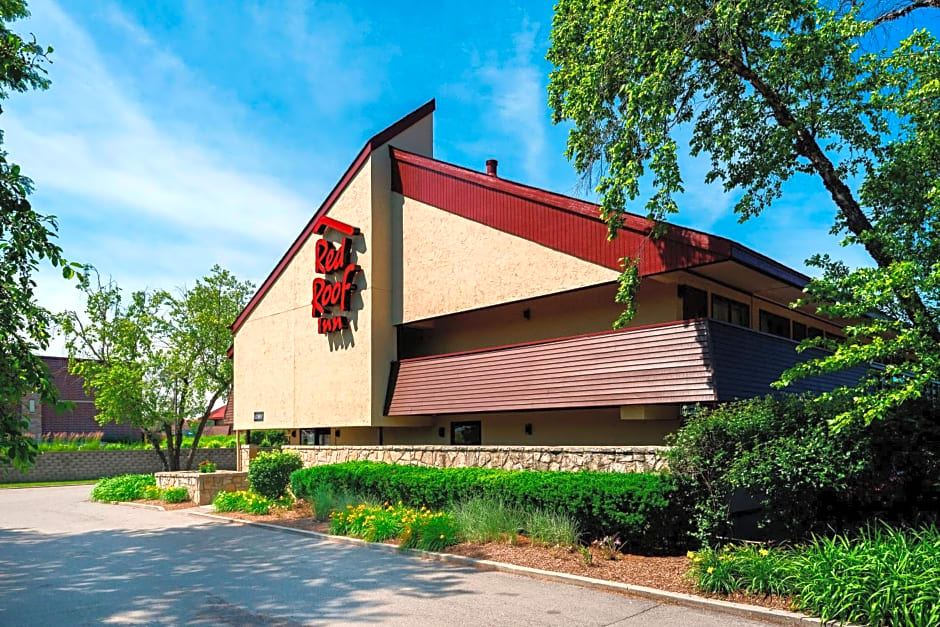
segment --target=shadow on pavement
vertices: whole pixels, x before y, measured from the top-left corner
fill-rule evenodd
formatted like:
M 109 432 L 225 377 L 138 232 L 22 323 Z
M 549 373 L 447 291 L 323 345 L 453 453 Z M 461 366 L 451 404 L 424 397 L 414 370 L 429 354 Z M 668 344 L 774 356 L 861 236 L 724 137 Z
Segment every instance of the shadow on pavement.
M 395 595 L 431 599 L 469 594 L 460 587 L 467 573 L 472 571 L 308 539 L 290 534 L 215 523 L 144 530 L 106 530 L 67 535 L 48 535 L 22 529 L 0 529 L 0 624 L 16 624 L 128 622 L 181 624 L 290 625 L 308 622 L 381 622 L 400 617 L 385 604 L 370 603 L 371 591 L 392 590 Z

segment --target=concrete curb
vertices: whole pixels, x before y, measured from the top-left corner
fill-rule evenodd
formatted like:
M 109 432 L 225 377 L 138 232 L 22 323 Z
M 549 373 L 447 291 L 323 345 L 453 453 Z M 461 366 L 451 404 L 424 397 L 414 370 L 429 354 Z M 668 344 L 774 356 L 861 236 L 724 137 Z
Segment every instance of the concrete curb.
M 641 586 L 531 568 L 522 566 L 443 553 L 430 552 L 414 549 L 401 549 L 395 545 L 371 542 L 345 536 L 337 536 L 268 523 L 238 519 L 200 511 L 188 511 L 193 515 L 230 523 L 253 526 L 312 537 L 321 540 L 358 546 L 395 554 L 412 556 L 439 562 L 471 567 L 480 570 L 496 571 L 624 594 L 663 603 L 727 614 L 750 619 L 785 625 L 838 625 L 834 622 L 823 623 L 820 619 L 797 613 L 667 591 Z
M 117 505 L 142 509 L 150 509 L 158 511 L 168 511 L 162 506 L 150 504 L 131 502 L 126 502 L 117 501 L 113 502 L 108 502 L 108 504 Z

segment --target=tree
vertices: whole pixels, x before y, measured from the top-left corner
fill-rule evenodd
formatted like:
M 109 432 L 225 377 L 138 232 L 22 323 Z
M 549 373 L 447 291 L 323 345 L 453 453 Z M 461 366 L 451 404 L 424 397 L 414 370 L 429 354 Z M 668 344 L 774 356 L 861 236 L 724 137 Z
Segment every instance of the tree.
M 34 276 L 44 261 L 61 270 L 66 279 L 73 275 L 75 266 L 66 261 L 59 246 L 55 243 L 57 224 L 54 216 L 44 216 L 34 211 L 28 199 L 33 182 L 22 174 L 19 166 L 9 160 L 6 152 L 0 149 L 0 465 L 12 464 L 24 470 L 32 463 L 37 453 L 35 443 L 26 433 L 30 423 L 23 417 L 22 400 L 27 394 L 38 393 L 40 402 L 64 410 L 66 404 L 58 403 L 58 394 L 48 369 L 36 353 L 47 348 L 50 340 L 51 314 L 36 302 Z M 35 39 L 24 39 L 9 28 L 11 22 L 28 16 L 26 4 L 19 0 L 0 0 L 0 99 L 5 99 L 13 92 L 24 92 L 30 89 L 46 89 L 50 85 L 44 65 L 53 49 L 40 46 Z
M 855 388 L 840 388 L 828 396 L 856 397 L 854 407 L 839 416 L 839 424 L 857 417 L 868 422 L 910 399 L 924 396 L 940 377 L 940 156 L 940 45 L 926 29 L 902 29 L 901 17 L 914 18 L 940 6 L 940 0 L 908 0 L 887 10 L 863 1 L 827 6 L 815 0 L 617 0 L 559 0 L 548 58 L 554 65 L 548 92 L 554 122 L 573 121 L 566 154 L 583 175 L 597 174 L 602 216 L 615 237 L 628 204 L 640 198 L 642 185 L 651 184 L 644 211 L 654 224 L 653 237 L 662 231 L 662 219 L 679 209 L 675 198 L 684 188 L 678 157 L 680 139 L 688 134 L 691 155 L 707 155 L 711 165 L 704 181 L 720 181 L 726 191 L 740 193 L 735 209 L 742 221 L 759 214 L 781 196 L 783 183 L 800 174 L 818 178 L 830 195 L 837 214 L 831 232 L 844 235 L 843 245 L 864 247 L 875 267 L 851 269 L 823 254 L 807 260 L 823 274 L 809 283 L 799 304 L 814 304 L 823 315 L 852 319 L 843 342 L 827 339 L 807 340 L 799 347 L 820 346 L 833 352 L 783 373 L 780 386 L 807 375 L 876 362 L 884 363 Z M 627 301 L 638 279 L 637 260 L 626 259 L 621 294 Z
M 230 326 L 255 290 L 251 283 L 238 281 L 228 270 L 216 266 L 190 289 L 179 289 L 175 295 L 165 291 L 135 291 L 126 302 L 119 287 L 111 278 L 104 283 L 96 272 L 89 270 L 78 284 L 86 298 L 85 313 L 65 312 L 57 317 L 65 335 L 70 359 L 69 371 L 83 377 L 86 393 L 94 393 L 99 423 L 127 423 L 141 429 L 168 471 L 190 468 L 208 417 L 217 401 L 231 391 L 234 367 L 226 354 L 231 342 Z M 181 452 L 186 420 L 198 417 L 191 450 L 185 463 L 181 465 Z

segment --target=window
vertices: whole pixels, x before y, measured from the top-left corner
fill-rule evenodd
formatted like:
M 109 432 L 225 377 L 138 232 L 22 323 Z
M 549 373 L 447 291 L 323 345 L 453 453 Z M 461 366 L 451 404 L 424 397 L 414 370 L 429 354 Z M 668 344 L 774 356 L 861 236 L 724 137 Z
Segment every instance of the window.
M 806 339 L 808 337 L 807 332 L 807 327 L 805 324 L 794 321 L 792 323 L 792 339 L 799 341 Z
M 787 338 L 790 338 L 790 321 L 787 317 L 780 316 L 760 309 L 759 314 L 760 331 Z
M 750 310 L 748 305 L 717 295 L 712 295 L 712 317 L 717 320 L 726 322 L 745 327 L 750 327 Z
M 300 443 L 303 445 L 328 446 L 330 445 L 330 428 L 318 428 L 316 429 L 303 429 L 300 433 Z
M 684 285 L 680 285 L 678 289 L 678 294 L 682 301 L 682 319 L 685 320 L 701 318 L 708 318 L 708 312 L 707 292 L 699 289 Z
M 455 422 L 451 423 L 451 445 L 481 445 L 481 421 L 469 421 L 467 422 Z
M 29 409 L 28 411 L 32 413 L 36 411 L 36 400 L 34 399 L 29 399 L 28 405 Z
M 807 333 L 809 338 L 816 338 L 825 336 L 823 330 L 815 327 L 809 327 Z

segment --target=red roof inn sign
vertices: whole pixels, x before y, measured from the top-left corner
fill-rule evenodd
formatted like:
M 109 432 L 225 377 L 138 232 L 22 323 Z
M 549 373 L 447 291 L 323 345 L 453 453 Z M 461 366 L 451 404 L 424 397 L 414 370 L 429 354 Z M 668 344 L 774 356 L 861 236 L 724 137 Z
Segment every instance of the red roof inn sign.
M 324 216 L 316 223 L 315 232 L 322 235 L 329 228 L 344 234 L 338 245 L 325 239 L 318 240 L 315 245 L 315 271 L 326 276 L 314 278 L 312 285 L 312 317 L 317 318 L 319 334 L 327 334 L 340 331 L 348 328 L 348 318 L 344 314 L 350 311 L 351 297 L 356 288 L 355 279 L 361 268 L 350 260 L 352 245 L 352 237 L 359 235 L 359 229 Z

